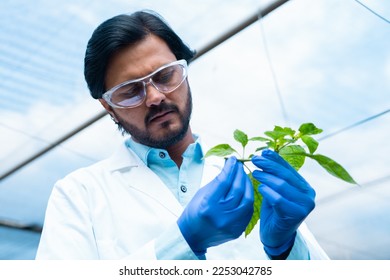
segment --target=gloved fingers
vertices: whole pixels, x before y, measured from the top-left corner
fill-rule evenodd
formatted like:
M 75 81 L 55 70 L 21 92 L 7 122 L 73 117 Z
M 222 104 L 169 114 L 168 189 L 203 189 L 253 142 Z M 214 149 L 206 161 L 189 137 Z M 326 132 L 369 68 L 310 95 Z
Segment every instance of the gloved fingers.
M 233 180 L 235 179 L 238 167 L 238 162 L 236 158 L 237 157 L 232 156 L 227 159 L 224 166 L 222 170 L 213 181 L 209 185 L 212 189 L 210 195 L 210 199 L 214 200 L 219 200 L 222 198 L 226 197 L 230 190 Z
M 254 192 L 253 187 L 247 175 L 242 168 L 238 168 L 236 179 L 233 183 L 232 189 L 234 189 L 224 201 L 221 201 L 224 210 L 222 214 L 219 219 L 221 219 L 223 215 L 229 216 L 230 221 L 229 225 L 225 226 L 226 232 L 230 233 L 230 236 L 239 237 L 243 233 L 251 218 L 253 214 L 254 208 L 253 206 L 254 202 Z
M 295 210 L 296 206 L 270 187 L 262 183 L 259 187 L 259 191 L 262 195 L 263 197 L 263 201 L 267 201 L 269 206 L 273 208 L 275 210 L 279 217 L 288 217 L 289 214 Z
M 241 184 L 242 194 L 240 202 L 239 200 L 239 204 L 237 207 L 237 211 L 239 214 L 239 218 L 241 219 L 246 228 L 246 226 L 249 222 L 253 214 L 254 208 L 253 206 L 254 202 L 254 192 L 252 184 L 249 179 L 248 175 L 245 173 L 243 169 L 242 168 L 242 172 L 240 172 L 240 176 L 242 176 L 241 180 L 236 182 Z
M 290 223 L 294 225 L 303 221 L 314 208 L 314 201 L 310 201 L 308 204 L 302 205 L 296 203 L 286 199 L 270 187 L 266 185 L 262 184 L 259 188 L 259 192 L 263 195 L 263 201 L 266 200 L 270 206 L 274 209 L 275 213 L 278 217 L 282 219 L 286 227 L 286 230 L 290 228 Z
M 315 190 L 308 185 L 307 185 L 306 189 L 302 189 L 301 187 L 297 188 L 290 184 L 285 180 L 272 174 L 257 170 L 255 170 L 252 174 L 255 179 L 264 184 L 270 187 L 282 196 L 289 200 L 293 201 L 297 203 L 306 203 L 307 200 L 314 200 L 315 196 Z
M 247 174 L 244 174 L 245 178 L 245 190 L 244 195 L 242 200 L 241 205 L 245 203 L 242 202 L 245 201 L 249 204 L 251 205 L 252 213 L 253 214 L 254 193 L 254 190 L 251 182 Z
M 254 199 L 253 188 L 249 179 L 243 168 L 242 163 L 237 163 L 236 173 L 234 178 L 230 189 L 223 201 L 223 203 L 228 205 L 229 208 L 235 208 L 241 205 L 249 204 L 253 204 Z
M 253 164 L 265 172 L 271 174 L 280 178 L 284 180 L 294 187 L 299 188 L 304 191 L 309 191 L 311 188 L 304 178 L 295 171 L 292 167 L 287 169 L 286 164 L 282 164 L 278 161 L 274 161 L 274 160 L 267 157 L 261 156 L 254 156 L 252 159 Z
M 264 184 L 261 184 L 258 189 L 258 190 L 261 194 L 263 197 L 263 203 L 266 202 L 269 206 L 273 207 L 277 202 L 278 201 L 283 198 L 280 194 L 268 186 Z

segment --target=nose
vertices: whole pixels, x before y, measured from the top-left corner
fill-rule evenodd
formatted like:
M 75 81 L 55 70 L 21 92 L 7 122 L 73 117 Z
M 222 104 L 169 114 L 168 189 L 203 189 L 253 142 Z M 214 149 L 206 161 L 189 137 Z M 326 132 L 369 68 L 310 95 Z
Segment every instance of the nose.
M 145 84 L 146 98 L 145 103 L 147 107 L 156 106 L 160 105 L 160 103 L 164 101 L 166 97 L 166 95 L 157 90 L 157 89 L 150 81 L 146 83 Z

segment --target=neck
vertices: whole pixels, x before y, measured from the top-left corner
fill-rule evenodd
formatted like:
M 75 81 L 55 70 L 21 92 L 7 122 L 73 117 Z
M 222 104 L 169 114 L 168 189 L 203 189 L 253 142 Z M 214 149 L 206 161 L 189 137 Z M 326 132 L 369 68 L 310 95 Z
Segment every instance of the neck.
M 180 165 L 181 166 L 183 159 L 182 160 L 182 155 L 190 144 L 194 143 L 194 139 L 190 128 L 188 128 L 187 132 L 183 139 L 177 143 L 167 148 L 167 152 L 168 152 L 171 158 L 176 164 L 180 169 Z

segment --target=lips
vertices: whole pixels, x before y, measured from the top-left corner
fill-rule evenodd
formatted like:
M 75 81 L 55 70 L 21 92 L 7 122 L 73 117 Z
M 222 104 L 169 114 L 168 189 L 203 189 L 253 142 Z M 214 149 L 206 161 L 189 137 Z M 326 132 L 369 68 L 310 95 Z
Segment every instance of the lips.
M 168 120 L 171 114 L 174 113 L 179 113 L 179 111 L 178 107 L 174 104 L 170 104 L 163 102 L 158 106 L 153 106 L 149 108 L 149 111 L 145 117 L 145 125 L 147 126 L 152 123 L 161 121 Z
M 164 111 L 154 114 L 148 118 L 148 121 L 149 123 L 161 120 L 166 116 L 174 112 L 173 110 L 168 110 Z

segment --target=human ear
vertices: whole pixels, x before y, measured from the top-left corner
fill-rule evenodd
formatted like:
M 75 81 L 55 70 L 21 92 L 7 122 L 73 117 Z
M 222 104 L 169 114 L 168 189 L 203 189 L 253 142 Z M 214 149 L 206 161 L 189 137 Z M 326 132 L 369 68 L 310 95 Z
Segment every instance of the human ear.
M 114 122 L 117 123 L 118 123 L 118 121 L 116 117 L 115 113 L 110 105 L 103 99 L 98 99 L 101 104 L 110 115 Z

